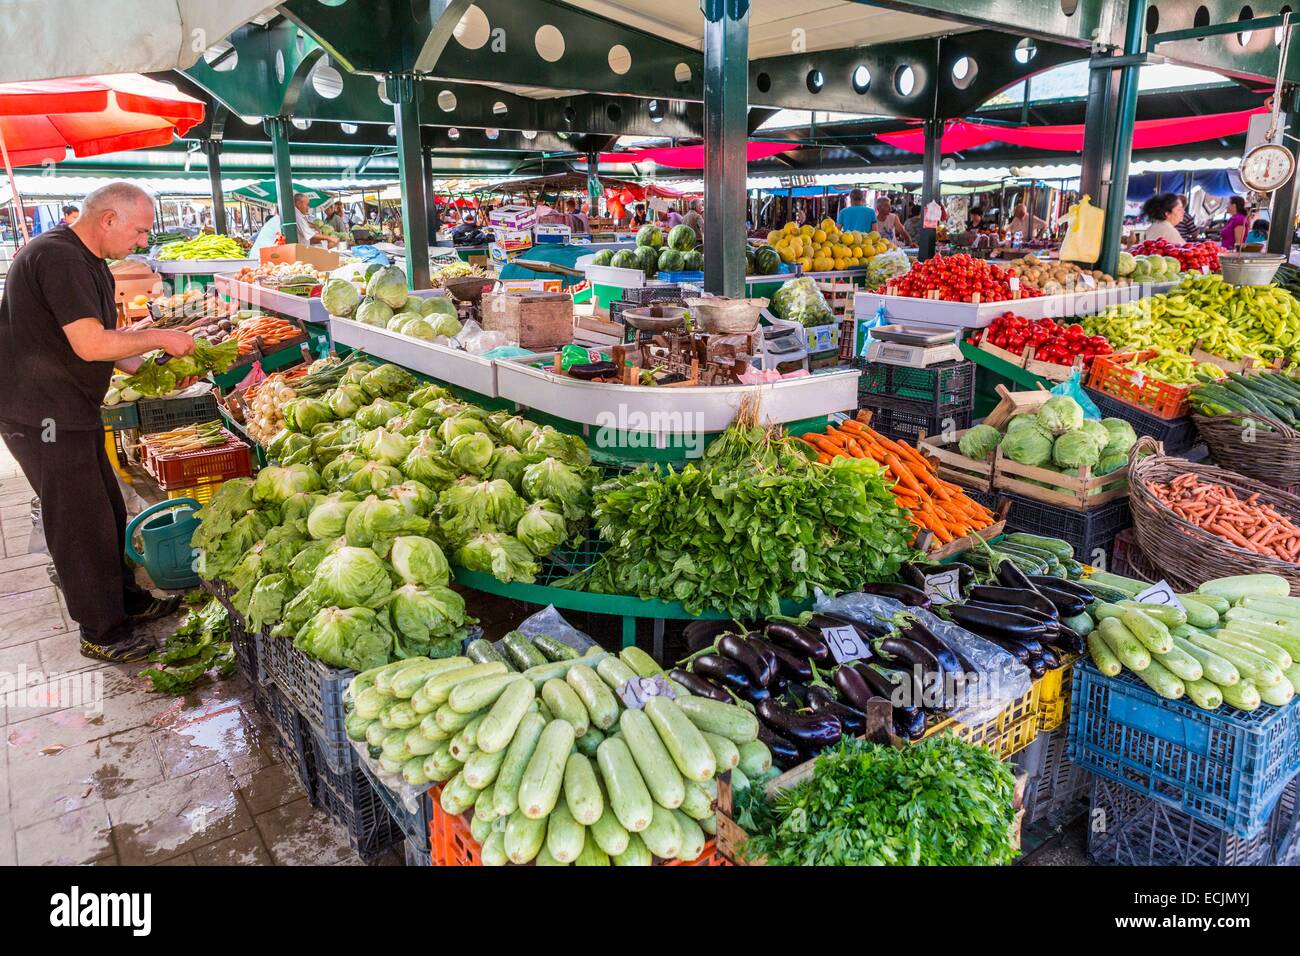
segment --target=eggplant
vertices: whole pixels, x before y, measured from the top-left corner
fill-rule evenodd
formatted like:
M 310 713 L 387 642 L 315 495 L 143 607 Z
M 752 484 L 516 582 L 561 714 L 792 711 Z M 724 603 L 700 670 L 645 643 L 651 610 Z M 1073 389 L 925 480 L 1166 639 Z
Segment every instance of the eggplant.
M 813 632 L 801 626 L 787 624 L 782 622 L 766 624 L 765 635 L 772 643 L 786 648 L 801 658 L 808 658 L 820 664 L 829 660 L 831 656 L 829 649 Z
M 793 652 L 777 644 L 758 638 L 751 638 L 752 642 L 757 643 L 761 642 L 763 648 L 774 655 L 778 664 L 778 677 L 784 675 L 793 681 L 807 681 L 812 679 L 813 673 L 812 668 L 807 659 L 802 658 Z
M 861 674 L 851 666 L 840 666 L 832 673 L 832 680 L 836 690 L 847 703 L 860 711 L 865 711 L 868 701 L 874 697 L 881 696 L 872 691 Z
M 812 623 L 818 627 L 842 627 L 846 626 L 854 628 L 865 642 L 885 636 L 892 631 L 892 625 L 884 621 L 874 621 L 864 622 L 834 614 L 818 614 L 813 616 Z
M 692 694 L 726 703 L 733 703 L 733 698 L 723 689 L 709 680 L 699 675 L 691 673 L 680 668 L 675 668 L 669 671 L 668 676 L 688 690 Z
M 744 637 L 746 642 L 759 653 L 766 663 L 771 677 L 768 683 L 780 671 L 780 660 L 773 645 L 761 637 L 758 632 L 752 632 Z
M 969 600 L 964 602 L 966 606 L 971 607 L 982 608 L 999 613 L 1012 613 L 1033 619 L 1044 625 L 1056 623 L 1051 617 L 1033 608 L 1023 607 L 1012 608 L 1006 605 L 995 604 L 990 602 Z
M 1048 643 L 1068 653 L 1081 654 L 1086 653 L 1086 640 L 1074 630 L 1063 624 L 1058 624 L 1057 633 L 1054 637 L 1048 638 Z
M 973 607 L 969 605 L 955 604 L 946 608 L 952 622 L 982 635 L 990 633 L 1035 638 L 1042 636 L 1046 629 L 1044 623 L 1009 610 L 997 611 L 982 607 Z
M 691 667 L 692 672 L 700 676 L 714 681 L 738 693 L 749 689 L 754 686 L 745 669 L 736 662 L 717 654 L 706 654 L 693 660 Z
M 1091 604 L 1097 597 L 1080 583 L 1074 581 L 1047 576 L 1030 576 L 1029 581 L 1036 586 L 1044 586 L 1072 594 L 1082 600 L 1087 604 Z
M 1048 670 L 1054 670 L 1060 667 L 1062 663 L 1058 655 L 1050 646 L 1043 645 L 1040 653 L 1045 665 Z
M 1028 664 L 1031 656 L 1027 647 L 1019 642 L 1005 638 L 991 635 L 979 635 L 1009 653 L 1021 664 Z
M 1039 584 L 1035 587 L 1056 607 L 1060 615 L 1064 617 L 1072 617 L 1082 613 L 1087 609 L 1087 602 L 1070 592 L 1043 584 Z
M 746 689 L 738 692 L 740 697 L 744 700 L 752 704 L 757 704 L 772 698 L 772 692 L 769 688 L 759 685 L 754 685 Z
M 938 637 L 920 619 L 915 619 L 905 626 L 899 628 L 899 635 L 907 639 L 914 641 L 929 650 L 944 669 L 951 672 L 970 673 L 974 670 L 966 660 Z
M 758 730 L 758 739 L 764 743 L 770 750 L 775 765 L 782 770 L 787 770 L 801 762 L 798 749 L 793 742 L 771 729 L 767 724 L 760 720 Z
M 909 740 L 919 739 L 924 733 L 925 727 L 925 713 L 919 710 L 911 711 L 903 709 L 894 709 L 894 721 L 895 733 L 899 736 Z
M 900 567 L 900 575 L 906 583 L 924 592 L 926 576 L 956 569 L 959 575 L 959 586 L 963 591 L 973 583 L 975 575 L 974 569 L 970 565 L 957 561 L 941 564 L 929 562 L 918 561 L 906 563 Z
M 931 608 L 931 601 L 924 591 L 908 584 L 896 583 L 872 583 L 863 585 L 859 590 L 863 593 L 892 598 L 909 607 L 919 607 L 927 609 Z
M 999 584 L 1008 588 L 1017 589 L 1033 589 L 1032 579 L 1026 576 L 1024 572 L 1010 560 L 1003 560 L 998 563 L 995 576 Z
M 826 714 L 800 715 L 769 698 L 758 703 L 755 709 L 761 720 L 778 733 L 794 742 L 799 748 L 817 751 L 832 746 L 840 740 L 843 734 L 843 728 L 838 717 Z
M 872 696 L 879 696 L 892 701 L 896 690 L 897 685 L 879 671 L 863 662 L 858 661 L 850 666 L 861 676 Z
M 1028 666 L 1031 677 L 1036 680 L 1042 677 L 1046 673 L 1047 669 L 1044 659 L 1040 656 L 1031 655 L 1027 666 Z
M 941 672 L 947 670 L 931 651 L 917 642 L 898 635 L 892 635 L 877 641 L 877 648 L 882 655 L 902 662 L 911 667 L 919 666 L 926 672 Z
M 808 706 L 809 695 L 811 688 L 805 683 L 791 681 L 783 691 L 781 696 L 785 697 L 788 702 L 797 705 L 796 710 Z
M 693 654 L 712 646 L 721 634 L 734 632 L 734 626 L 732 622 L 723 620 L 695 620 L 686 625 L 683 632 L 689 651 Z
M 864 732 L 866 724 L 866 715 L 862 711 L 835 700 L 830 690 L 823 685 L 815 685 L 808 690 L 808 705 L 814 713 L 834 715 L 839 718 L 844 732 L 853 736 L 859 736 Z
M 1058 609 L 1051 599 L 1034 588 L 1010 588 L 986 585 L 972 587 L 968 596 L 973 600 L 981 601 L 1014 607 L 1021 606 L 1036 609 L 1054 619 L 1058 618 Z
M 751 684 L 757 687 L 766 687 L 775 673 L 775 663 L 769 668 L 768 662 L 761 653 L 743 638 L 732 634 L 725 634 L 718 640 L 718 650 L 722 655 L 740 665 L 748 675 Z

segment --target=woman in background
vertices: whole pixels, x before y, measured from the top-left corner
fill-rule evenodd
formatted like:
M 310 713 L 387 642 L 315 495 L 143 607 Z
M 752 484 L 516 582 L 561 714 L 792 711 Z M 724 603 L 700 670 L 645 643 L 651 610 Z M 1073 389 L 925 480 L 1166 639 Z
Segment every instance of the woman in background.
M 1184 217 L 1185 209 L 1181 197 L 1176 194 L 1166 193 L 1154 196 L 1145 203 L 1142 210 L 1143 214 L 1150 222 L 1145 235 L 1146 240 L 1163 240 L 1171 244 L 1178 245 L 1183 244 L 1184 240 L 1177 227 Z
M 1220 243 L 1223 248 L 1236 251 L 1244 243 L 1247 230 L 1246 204 L 1243 197 L 1233 195 L 1228 202 L 1228 220 L 1220 233 Z

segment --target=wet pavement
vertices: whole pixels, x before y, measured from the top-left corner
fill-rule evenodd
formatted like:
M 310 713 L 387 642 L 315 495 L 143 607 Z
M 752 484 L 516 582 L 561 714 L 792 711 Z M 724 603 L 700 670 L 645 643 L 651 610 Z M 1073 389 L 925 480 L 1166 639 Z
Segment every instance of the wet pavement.
M 360 865 L 342 830 L 311 804 L 273 746 L 271 729 L 255 711 L 251 689 L 241 677 L 204 685 L 182 698 L 150 692 L 149 682 L 136 676 L 144 665 L 112 665 L 83 658 L 60 591 L 50 581 L 42 534 L 31 518 L 31 489 L 0 443 L 0 724 L 6 743 L 0 750 L 0 865 L 85 864 L 106 865 Z M 160 641 L 179 622 L 179 617 L 149 625 Z M 401 863 L 395 852 L 380 862 Z

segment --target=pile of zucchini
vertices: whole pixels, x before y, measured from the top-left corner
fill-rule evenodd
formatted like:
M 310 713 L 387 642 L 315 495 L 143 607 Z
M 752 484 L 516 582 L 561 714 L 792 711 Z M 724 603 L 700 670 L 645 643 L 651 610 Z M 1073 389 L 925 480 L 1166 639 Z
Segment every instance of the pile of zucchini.
M 1137 602 L 1133 598 L 1150 584 L 1097 571 L 1081 582 L 1098 597 L 1089 612 L 1096 626 L 1086 637 L 1091 660 L 1104 675 L 1117 676 L 1125 667 L 1166 700 L 1186 698 L 1205 710 L 1215 710 L 1224 704 L 1250 712 L 1263 705 L 1286 706 L 1300 684 L 1300 598 L 1290 597 L 1288 581 L 1280 576 L 1261 574 L 1216 579 L 1202 584 L 1195 593 L 1177 595 L 1181 607 Z
M 762 779 L 773 771 L 771 753 L 759 739 L 755 715 L 735 705 L 693 696 L 682 685 L 667 681 L 677 697 L 652 696 L 642 709 L 626 709 L 618 692 L 631 680 L 664 674 L 650 656 L 632 647 L 616 656 L 594 647 L 582 654 L 558 641 L 514 633 L 503 640 L 504 658 L 486 643 L 473 642 L 464 658 L 403 660 L 356 676 L 345 698 L 348 736 L 368 744 L 384 770 L 398 769 L 409 784 L 442 783 L 441 808 L 451 815 L 471 813 L 470 828 L 485 865 L 651 865 L 655 859 L 698 859 L 715 827 L 716 774 L 732 770 Z

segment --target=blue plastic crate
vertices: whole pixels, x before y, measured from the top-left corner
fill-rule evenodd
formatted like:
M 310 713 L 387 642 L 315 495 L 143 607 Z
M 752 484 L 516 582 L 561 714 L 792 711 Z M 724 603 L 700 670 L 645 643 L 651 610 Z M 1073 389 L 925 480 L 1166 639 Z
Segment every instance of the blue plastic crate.
M 1287 784 L 1300 770 L 1300 698 L 1280 709 L 1265 705 L 1250 714 L 1227 706 L 1209 713 L 1188 702 L 1162 699 L 1136 677 L 1126 672 L 1113 679 L 1102 674 L 1086 659 L 1075 666 L 1069 740 L 1069 758 L 1075 764 L 1216 827 L 1242 837 L 1253 837 L 1264 825 Z
M 699 284 L 704 282 L 704 271 L 688 271 L 659 272 L 658 276 L 659 280 L 676 283 L 686 283 Z

